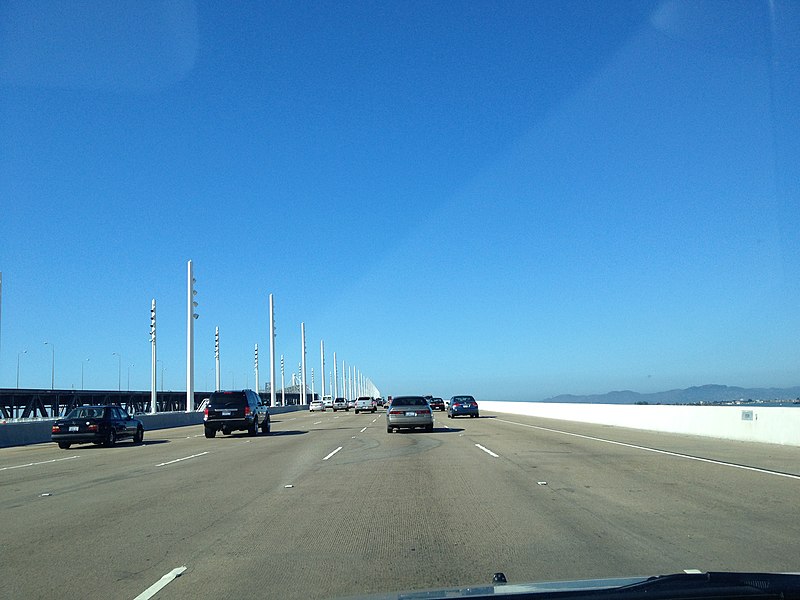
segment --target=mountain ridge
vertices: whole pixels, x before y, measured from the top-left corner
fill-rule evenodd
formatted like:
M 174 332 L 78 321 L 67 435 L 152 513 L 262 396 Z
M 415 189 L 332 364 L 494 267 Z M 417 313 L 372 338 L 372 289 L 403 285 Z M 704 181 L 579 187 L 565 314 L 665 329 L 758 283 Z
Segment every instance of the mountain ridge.
M 707 384 L 681 389 L 674 389 L 660 392 L 642 393 L 629 390 L 616 390 L 601 394 L 578 395 L 563 394 L 538 401 L 548 403 L 583 403 L 616 404 L 704 404 L 744 402 L 790 402 L 800 399 L 800 386 L 784 388 L 747 388 L 715 384 Z

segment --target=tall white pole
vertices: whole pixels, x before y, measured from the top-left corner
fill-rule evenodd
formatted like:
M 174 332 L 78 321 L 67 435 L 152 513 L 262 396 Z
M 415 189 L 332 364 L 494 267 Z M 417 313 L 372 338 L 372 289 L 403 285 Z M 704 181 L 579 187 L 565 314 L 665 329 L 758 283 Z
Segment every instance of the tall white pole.
M 220 364 L 219 341 L 219 327 L 215 327 L 215 391 L 219 391 L 221 388 L 221 377 Z
M 273 294 L 269 294 L 269 298 L 270 344 L 270 405 L 274 407 L 276 402 L 275 383 L 275 336 L 274 313 L 274 305 Z M 284 400 L 283 393 L 283 356 L 281 356 L 282 397 L 282 405 Z
M 347 377 L 347 370 L 346 361 L 342 360 L 342 395 L 346 400 L 348 396 Z
M 157 411 L 157 362 L 156 339 L 156 303 L 155 299 L 152 299 L 151 306 L 151 327 L 150 331 L 151 335 L 151 400 L 150 413 L 154 415 Z
M 334 364 L 333 377 L 333 399 L 339 397 L 338 388 L 339 390 L 338 373 L 338 367 L 336 353 L 334 350 L 333 357 Z
M 282 354 L 280 358 L 281 368 L 281 405 L 285 407 L 285 390 L 284 367 L 284 357 Z
M 313 401 L 315 393 L 315 378 L 314 369 L 312 366 L 311 371 L 311 400 Z
M 333 372 L 331 371 L 329 371 L 329 381 L 328 379 L 329 387 L 329 392 L 332 392 L 333 388 Z M 324 402 L 324 398 L 323 396 L 323 400 Z
M 255 390 L 258 395 L 260 391 L 259 388 L 259 375 L 258 352 L 258 345 L 256 342 L 254 353 L 254 360 L 255 382 Z
M 307 388 L 306 369 L 306 353 L 305 330 L 305 325 L 303 321 L 301 324 L 301 342 L 302 346 L 301 363 L 301 383 L 302 387 L 300 404 L 305 405 L 307 400 L 306 393 Z
M 320 372 L 321 380 L 321 398 L 324 402 L 325 392 L 325 375 L 324 377 L 325 369 L 324 344 L 324 340 L 320 340 L 320 352 L 321 368 Z M 313 376 L 312 379 L 313 382 Z
M 197 292 L 194 289 L 193 267 L 192 260 L 189 260 L 187 266 L 187 366 L 186 381 L 187 385 L 186 396 L 186 412 L 191 412 L 194 408 L 194 355 L 193 348 L 194 320 L 199 316 L 194 312 L 197 302 L 193 299 Z

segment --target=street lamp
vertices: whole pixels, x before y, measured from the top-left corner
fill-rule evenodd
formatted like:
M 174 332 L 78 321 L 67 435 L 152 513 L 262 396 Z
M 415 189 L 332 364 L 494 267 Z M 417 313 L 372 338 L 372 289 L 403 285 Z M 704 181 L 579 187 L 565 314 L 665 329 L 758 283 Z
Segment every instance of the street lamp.
M 20 356 L 23 354 L 27 354 L 27 350 L 23 350 L 23 351 L 18 352 L 17 362 L 16 381 L 16 387 L 18 390 L 19 386 L 19 382 L 20 360 Z
M 81 390 L 84 390 L 84 364 L 85 362 L 89 362 L 90 358 L 88 358 L 81 361 Z
M 51 347 L 52 354 L 51 371 L 51 390 L 54 390 L 54 344 L 51 343 L 45 340 L 44 344 L 46 345 L 50 345 Z
M 121 356 L 118 352 L 114 352 L 111 354 L 117 356 L 118 360 L 118 391 L 121 391 Z

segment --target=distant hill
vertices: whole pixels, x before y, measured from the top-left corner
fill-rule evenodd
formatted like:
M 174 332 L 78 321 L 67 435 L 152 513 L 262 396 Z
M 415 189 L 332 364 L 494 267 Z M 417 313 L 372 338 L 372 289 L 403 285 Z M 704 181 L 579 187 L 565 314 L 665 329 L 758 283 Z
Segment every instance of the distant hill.
M 585 395 L 560 395 L 542 400 L 541 402 L 560 403 L 635 404 L 639 403 L 656 404 L 696 404 L 729 403 L 739 401 L 792 401 L 800 398 L 800 386 L 785 388 L 746 388 L 712 384 L 652 393 L 640 393 L 628 390 L 614 391 L 605 394 Z

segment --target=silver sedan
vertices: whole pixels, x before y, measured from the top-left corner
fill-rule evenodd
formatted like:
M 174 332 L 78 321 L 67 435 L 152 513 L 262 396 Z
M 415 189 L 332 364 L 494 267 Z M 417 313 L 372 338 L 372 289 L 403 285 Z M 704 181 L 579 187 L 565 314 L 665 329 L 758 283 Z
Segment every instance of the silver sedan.
M 408 428 L 407 429 L 421 428 L 429 431 L 433 431 L 433 417 L 431 409 L 426 399 L 422 396 L 400 396 L 393 398 L 390 406 L 387 411 L 387 432 L 392 433 L 394 429 Z

